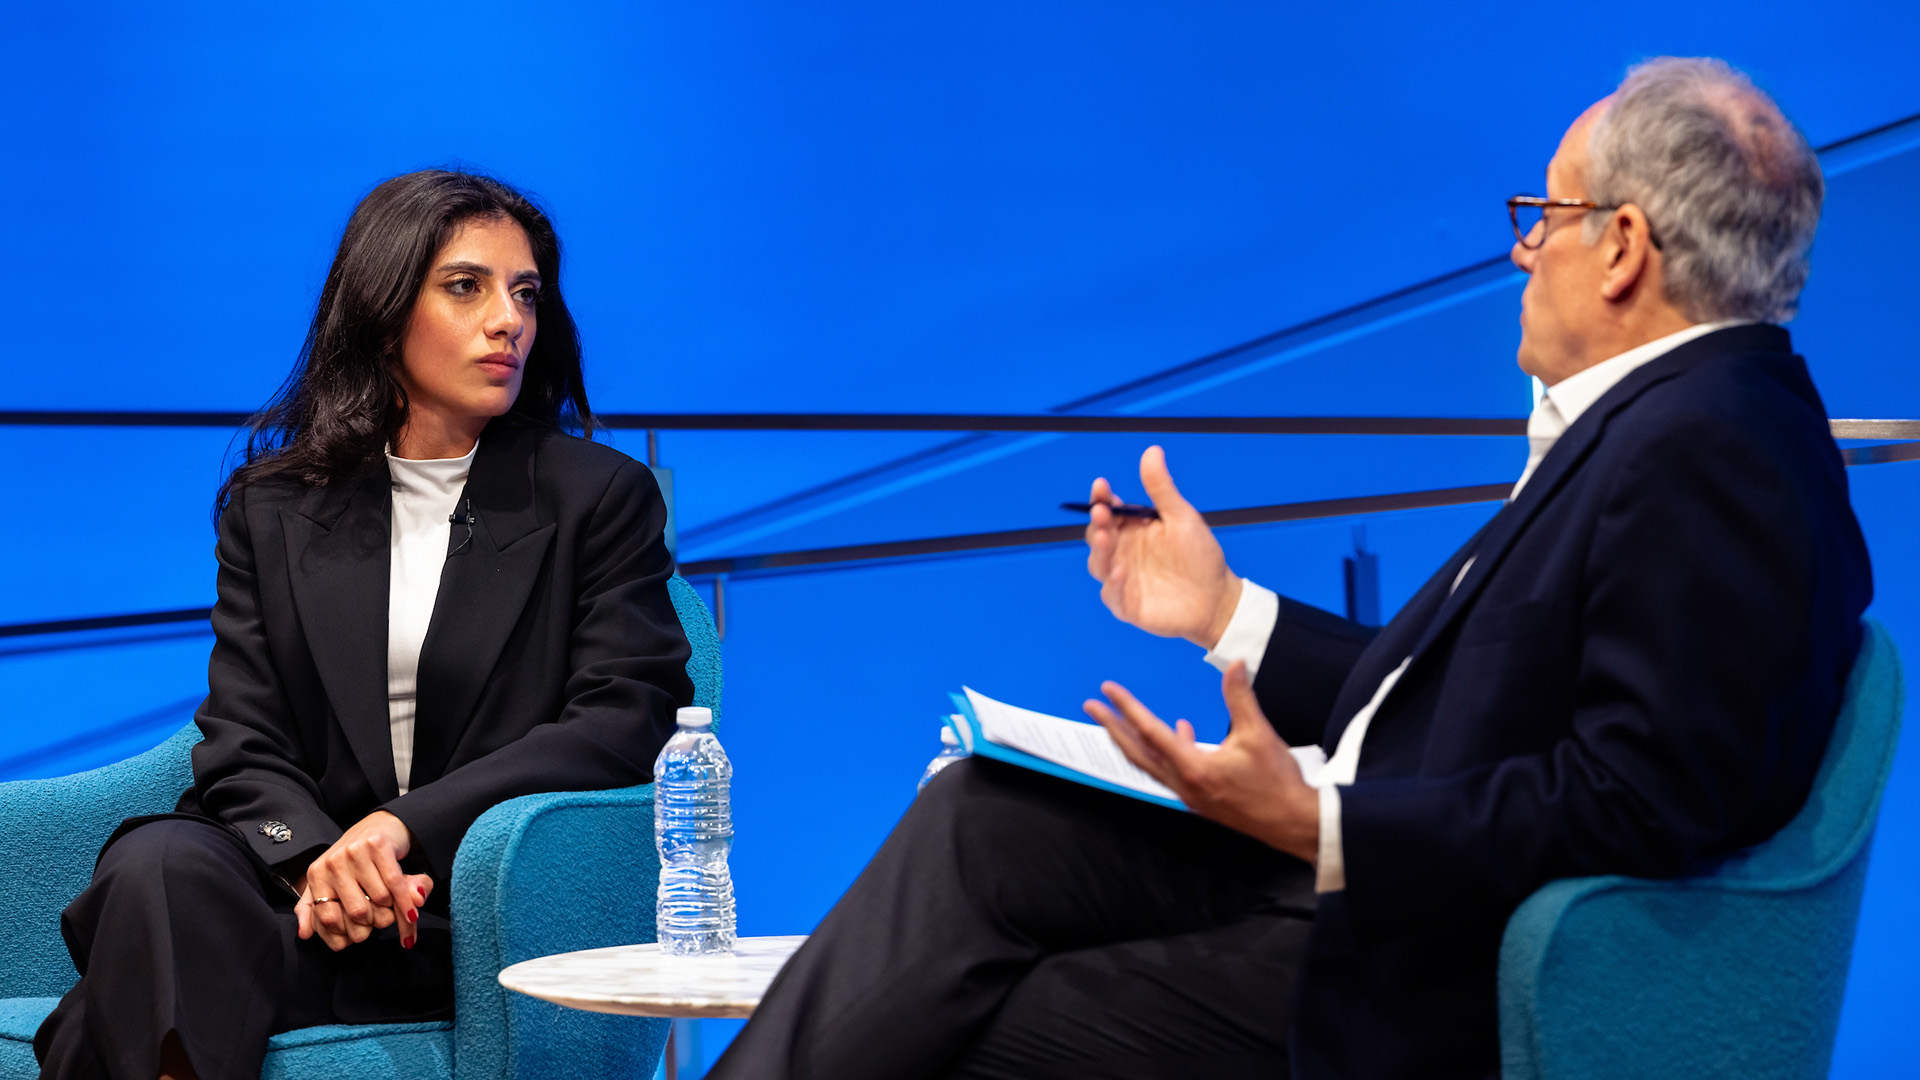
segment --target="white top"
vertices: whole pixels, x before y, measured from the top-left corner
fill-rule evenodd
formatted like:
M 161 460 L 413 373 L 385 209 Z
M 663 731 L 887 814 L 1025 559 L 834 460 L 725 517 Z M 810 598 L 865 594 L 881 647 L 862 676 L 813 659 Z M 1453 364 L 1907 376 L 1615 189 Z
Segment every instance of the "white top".
M 1517 497 L 1559 437 L 1605 393 L 1634 370 L 1689 341 L 1742 322 L 1728 321 L 1691 326 L 1600 362 L 1543 390 L 1528 422 L 1529 460 L 1507 501 Z M 1409 665 L 1409 656 L 1385 677 L 1368 702 L 1361 707 L 1343 731 L 1339 744 L 1316 780 L 1320 796 L 1320 830 L 1315 889 L 1324 893 L 1345 888 L 1344 855 L 1341 833 L 1339 786 L 1354 783 L 1363 743 L 1371 720 Z M 1204 658 L 1223 672 L 1235 660 L 1246 661 L 1250 678 L 1256 673 L 1278 619 L 1278 599 L 1273 592 L 1246 580 L 1240 600 L 1220 641 Z M 1456 589 L 1473 561 L 1470 557 L 1453 582 Z
M 468 479 L 478 444 L 463 457 L 451 459 L 409 460 L 386 454 L 392 485 L 388 646 L 388 702 L 392 753 L 400 795 L 408 792 L 414 746 L 417 674 L 421 649 L 428 630 L 450 544 L 450 530 L 459 528 L 448 523 Z

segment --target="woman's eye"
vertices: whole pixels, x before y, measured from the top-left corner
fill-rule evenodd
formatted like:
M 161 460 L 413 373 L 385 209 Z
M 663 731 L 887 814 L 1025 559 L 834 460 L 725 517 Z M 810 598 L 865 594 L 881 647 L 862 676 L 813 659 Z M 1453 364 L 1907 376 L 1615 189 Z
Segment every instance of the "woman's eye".
M 477 282 L 470 278 L 461 278 L 449 282 L 446 287 L 451 294 L 458 296 L 464 296 L 472 294 L 477 286 Z
M 524 287 L 515 292 L 516 297 L 523 303 L 530 306 L 535 305 L 539 298 L 538 290 L 531 287 Z

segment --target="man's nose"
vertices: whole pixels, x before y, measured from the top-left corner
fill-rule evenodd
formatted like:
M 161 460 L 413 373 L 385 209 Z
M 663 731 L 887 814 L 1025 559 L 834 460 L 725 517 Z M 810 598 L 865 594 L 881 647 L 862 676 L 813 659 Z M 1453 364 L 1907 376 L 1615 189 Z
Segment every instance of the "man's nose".
M 1531 274 L 1534 268 L 1534 261 L 1537 257 L 1538 249 L 1528 248 L 1517 239 L 1511 246 L 1510 259 L 1515 266 L 1524 272 Z

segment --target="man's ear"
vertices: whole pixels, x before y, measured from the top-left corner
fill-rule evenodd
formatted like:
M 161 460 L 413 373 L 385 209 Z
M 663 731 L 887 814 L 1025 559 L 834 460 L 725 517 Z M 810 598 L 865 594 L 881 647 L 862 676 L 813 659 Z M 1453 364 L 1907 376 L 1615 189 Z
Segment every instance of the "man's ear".
M 1599 242 L 1606 262 L 1606 270 L 1602 280 L 1602 294 L 1607 301 L 1619 301 L 1627 298 L 1648 275 L 1650 260 L 1656 257 L 1651 240 L 1650 226 L 1641 208 L 1628 203 L 1615 212 Z

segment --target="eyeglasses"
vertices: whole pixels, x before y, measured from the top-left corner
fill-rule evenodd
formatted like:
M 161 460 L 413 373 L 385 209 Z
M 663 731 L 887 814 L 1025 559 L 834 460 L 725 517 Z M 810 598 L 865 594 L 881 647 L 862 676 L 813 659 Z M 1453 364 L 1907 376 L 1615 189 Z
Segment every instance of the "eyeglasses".
M 1521 246 L 1528 249 L 1538 249 L 1544 242 L 1547 230 L 1544 226 L 1545 210 L 1550 207 L 1565 207 L 1578 208 L 1588 211 L 1612 211 L 1620 208 L 1616 206 L 1603 206 L 1588 200 L 1570 199 L 1556 199 L 1526 195 L 1516 195 L 1506 200 L 1514 233 Z

